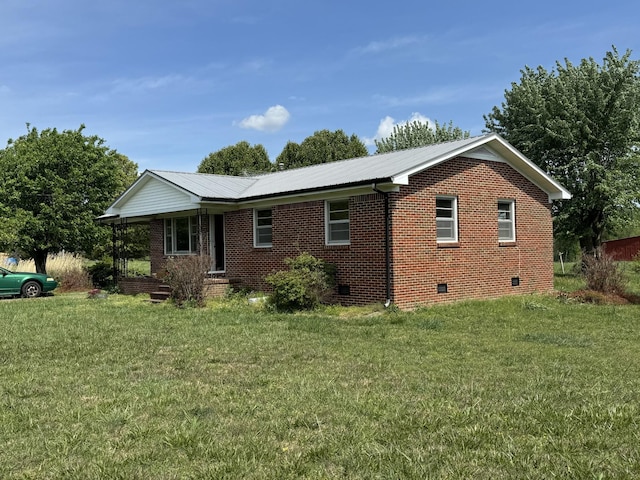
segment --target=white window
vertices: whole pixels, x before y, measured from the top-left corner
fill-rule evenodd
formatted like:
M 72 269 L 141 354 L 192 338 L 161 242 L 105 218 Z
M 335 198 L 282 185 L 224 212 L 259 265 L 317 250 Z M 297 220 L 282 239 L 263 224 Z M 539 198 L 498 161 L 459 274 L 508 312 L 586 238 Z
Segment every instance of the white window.
M 272 247 L 272 210 L 270 209 L 254 209 L 254 247 Z
M 349 200 L 326 201 L 325 206 L 326 228 L 326 243 L 329 245 L 346 245 L 350 244 L 350 230 L 349 207 Z
M 457 199 L 454 197 L 436 197 L 436 230 L 437 242 L 449 242 L 449 243 L 458 241 L 457 215 Z
M 514 212 L 515 202 L 512 200 L 499 200 L 497 204 L 498 212 L 498 239 L 502 242 L 511 242 L 515 241 L 515 217 Z
M 169 255 L 197 253 L 198 239 L 198 221 L 196 216 L 191 217 L 181 217 L 165 219 L 165 254 Z

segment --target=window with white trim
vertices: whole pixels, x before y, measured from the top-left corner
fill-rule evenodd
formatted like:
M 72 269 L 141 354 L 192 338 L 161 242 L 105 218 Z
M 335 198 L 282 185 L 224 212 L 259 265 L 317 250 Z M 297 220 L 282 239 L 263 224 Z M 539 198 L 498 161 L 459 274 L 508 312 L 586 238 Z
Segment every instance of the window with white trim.
M 499 200 L 497 204 L 498 216 L 498 240 L 502 242 L 511 242 L 515 241 L 515 213 L 514 215 L 515 203 L 513 200 Z
M 272 212 L 271 207 L 267 209 L 254 209 L 254 246 L 263 248 L 272 246 Z
M 450 197 L 438 196 L 436 199 L 436 232 L 437 242 L 446 243 L 453 243 L 458 241 L 457 210 L 457 197 Z
M 192 254 L 197 252 L 198 242 L 198 220 L 196 216 L 190 217 L 182 217 L 168 218 L 164 220 L 165 236 L 165 254 L 170 255 Z
M 326 245 L 346 245 L 350 244 L 350 228 L 349 205 L 349 199 L 344 200 L 330 201 L 325 201 L 326 232 Z

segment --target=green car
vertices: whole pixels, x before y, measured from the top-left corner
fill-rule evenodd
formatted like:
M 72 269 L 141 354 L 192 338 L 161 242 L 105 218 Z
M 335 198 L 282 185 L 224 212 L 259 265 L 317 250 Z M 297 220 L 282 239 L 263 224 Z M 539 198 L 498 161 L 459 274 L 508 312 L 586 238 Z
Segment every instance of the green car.
M 0 267 L 0 296 L 12 296 L 19 295 L 29 298 L 34 298 L 38 297 L 44 293 L 50 292 L 56 288 L 59 284 L 53 278 L 44 274 L 23 272 L 14 272 Z

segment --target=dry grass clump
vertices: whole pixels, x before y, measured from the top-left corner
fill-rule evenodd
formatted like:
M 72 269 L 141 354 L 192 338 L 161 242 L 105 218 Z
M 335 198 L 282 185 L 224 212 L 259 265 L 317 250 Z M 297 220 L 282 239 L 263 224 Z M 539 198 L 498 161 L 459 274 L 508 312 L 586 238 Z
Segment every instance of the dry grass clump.
M 55 278 L 60 284 L 58 288 L 61 291 L 71 291 L 84 290 L 92 287 L 90 277 L 85 267 L 85 262 L 84 258 L 78 255 L 65 252 L 59 252 L 61 253 L 49 255 L 47 262 L 47 274 Z M 0 253 L 0 265 L 12 271 L 31 272 L 37 272 L 33 260 L 20 260 L 17 265 L 11 264 L 8 261 L 10 255 Z
M 617 294 L 624 293 L 626 289 L 626 281 L 623 270 L 622 265 L 610 256 L 601 251 L 597 251 L 595 255 L 583 254 L 582 259 L 583 269 L 583 273 L 586 283 L 587 289 L 607 294 Z

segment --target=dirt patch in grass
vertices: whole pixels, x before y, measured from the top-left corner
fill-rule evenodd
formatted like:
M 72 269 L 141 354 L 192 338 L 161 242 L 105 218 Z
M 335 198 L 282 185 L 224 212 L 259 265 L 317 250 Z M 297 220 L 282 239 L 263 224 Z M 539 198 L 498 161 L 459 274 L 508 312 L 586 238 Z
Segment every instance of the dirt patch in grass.
M 582 303 L 588 303 L 600 305 L 621 305 L 640 304 L 640 295 L 629 293 L 604 293 L 592 290 L 583 289 L 571 292 L 563 292 L 558 295 L 560 297 Z

